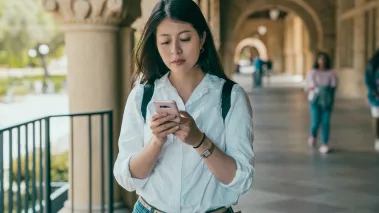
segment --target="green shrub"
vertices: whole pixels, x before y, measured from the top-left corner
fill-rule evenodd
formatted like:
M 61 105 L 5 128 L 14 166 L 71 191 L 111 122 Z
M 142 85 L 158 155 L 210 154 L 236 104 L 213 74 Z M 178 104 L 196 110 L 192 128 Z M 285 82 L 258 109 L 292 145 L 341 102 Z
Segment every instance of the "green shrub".
M 68 180 L 68 151 L 57 155 L 51 156 L 51 181 L 54 182 L 67 182 Z M 21 181 L 25 181 L 26 178 L 25 173 L 26 158 L 25 156 L 21 158 L 20 162 L 21 166 L 21 170 L 20 177 Z M 33 158 L 32 153 L 28 153 L 28 161 L 29 181 L 31 181 L 33 169 Z M 11 163 L 13 163 L 12 167 L 13 173 L 12 171 L 13 180 L 17 182 L 18 168 L 18 160 L 16 159 Z M 36 155 L 36 179 L 39 180 L 40 173 L 39 166 L 40 168 L 39 150 L 36 150 L 35 157 Z M 44 163 L 43 161 L 43 167 L 44 165 L 45 161 Z M 44 157 L 44 152 L 43 155 Z
M 69 155 L 68 151 L 63 153 L 51 156 L 51 182 L 68 182 L 68 159 Z M 32 153 L 29 153 L 28 159 L 29 179 L 29 209 L 32 204 L 31 200 L 32 196 L 32 164 L 33 166 L 32 157 Z M 36 184 L 39 184 L 40 171 L 39 168 L 39 151 L 36 150 L 35 157 L 36 155 Z M 20 177 L 21 181 L 25 181 L 25 163 L 26 157 L 22 157 L 20 162 L 21 164 L 21 170 Z M 12 162 L 13 164 L 13 171 L 12 173 L 13 181 L 17 182 L 18 167 L 17 163 L 18 163 L 17 159 Z M 16 211 L 17 207 L 17 196 L 14 192 L 13 197 L 13 211 Z M 5 196 L 5 203 L 4 201 L 5 207 L 5 212 L 3 213 L 8 213 L 8 204 L 9 206 L 8 196 Z M 22 192 L 21 197 L 21 203 L 23 209 L 24 205 L 25 194 L 26 193 Z M 39 187 L 37 185 L 37 203 L 40 197 L 39 191 Z
M 23 85 L 23 82 L 30 82 L 32 86 L 37 81 L 43 81 L 43 76 L 35 76 L 31 77 L 17 78 L 16 77 L 4 79 L 0 79 L 0 96 L 2 96 L 6 95 L 8 89 L 11 87 L 13 88 L 14 95 L 24 95 L 30 93 L 32 88 L 28 88 L 27 86 Z M 63 76 L 51 76 L 47 78 L 48 83 L 49 81 L 54 82 L 55 86 L 54 91 L 56 92 L 60 92 L 63 86 L 63 82 L 67 81 L 66 80 L 66 75 L 61 75 Z
M 26 95 L 30 93 L 30 88 L 27 87 L 23 85 L 19 85 L 12 87 L 13 89 L 13 94 L 16 95 Z
M 4 96 L 6 94 L 7 90 L 7 86 L 5 82 L 6 81 L 2 81 L 0 78 L 0 96 Z

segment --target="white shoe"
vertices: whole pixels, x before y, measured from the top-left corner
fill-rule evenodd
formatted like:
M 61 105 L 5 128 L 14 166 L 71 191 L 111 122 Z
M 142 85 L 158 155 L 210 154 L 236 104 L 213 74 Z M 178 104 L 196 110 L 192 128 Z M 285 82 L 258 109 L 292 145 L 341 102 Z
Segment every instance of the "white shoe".
M 375 143 L 375 151 L 378 151 L 379 153 L 379 140 L 376 140 Z
M 328 146 L 326 145 L 321 145 L 319 149 L 319 152 L 323 154 L 327 154 L 330 150 Z

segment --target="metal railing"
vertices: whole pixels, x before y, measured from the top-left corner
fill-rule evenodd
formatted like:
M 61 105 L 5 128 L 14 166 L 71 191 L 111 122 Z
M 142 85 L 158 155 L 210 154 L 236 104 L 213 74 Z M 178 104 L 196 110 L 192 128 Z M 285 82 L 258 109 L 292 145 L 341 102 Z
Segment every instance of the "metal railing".
M 100 121 L 100 137 L 101 163 L 100 167 L 101 171 L 101 212 L 113 212 L 113 205 L 114 201 L 113 192 L 113 174 L 112 170 L 113 166 L 113 114 L 112 110 L 94 112 L 58 115 L 44 117 L 0 129 L 0 212 L 4 213 L 38 212 L 53 213 L 52 202 L 51 159 L 52 155 L 51 150 L 51 119 L 65 117 L 70 119 L 70 146 L 74 148 L 74 118 L 81 117 L 88 117 L 88 146 L 89 154 L 88 158 L 89 166 L 88 171 L 89 175 L 89 190 L 88 194 L 89 198 L 89 212 L 92 212 L 92 161 L 92 148 L 93 144 L 92 132 L 96 131 L 92 126 L 93 117 L 99 117 Z M 74 201 L 74 169 L 70 170 L 71 198 L 72 202 Z M 105 174 L 107 175 L 108 183 L 108 204 L 105 204 Z M 73 168 L 75 149 L 71 149 L 71 168 Z M 105 131 L 108 131 L 107 140 L 107 146 L 105 149 Z M 70 206 L 73 213 L 75 202 Z M 105 160 L 105 153 L 107 150 L 107 163 Z M 105 171 L 106 163 L 109 171 Z M 105 128 L 105 121 L 107 125 Z

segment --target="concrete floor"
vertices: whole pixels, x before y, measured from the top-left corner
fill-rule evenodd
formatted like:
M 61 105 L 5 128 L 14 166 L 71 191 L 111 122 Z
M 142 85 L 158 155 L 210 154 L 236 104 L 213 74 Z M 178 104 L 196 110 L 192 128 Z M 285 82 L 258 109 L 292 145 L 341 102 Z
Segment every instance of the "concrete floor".
M 365 102 L 337 99 L 332 119 L 331 132 L 331 145 L 334 151 L 327 155 L 318 154 L 317 149 L 309 149 L 306 142 L 308 137 L 309 121 L 308 106 L 305 95 L 301 88 L 301 84 L 298 79 L 284 78 L 272 78 L 271 86 L 258 90 L 251 89 L 251 76 L 245 75 L 237 75 L 233 78 L 244 87 L 249 96 L 254 112 L 255 137 L 254 148 L 256 156 L 256 174 L 252 189 L 240 198 L 240 203 L 235 207 L 245 213 L 379 213 L 379 153 L 374 153 L 371 125 L 371 117 Z

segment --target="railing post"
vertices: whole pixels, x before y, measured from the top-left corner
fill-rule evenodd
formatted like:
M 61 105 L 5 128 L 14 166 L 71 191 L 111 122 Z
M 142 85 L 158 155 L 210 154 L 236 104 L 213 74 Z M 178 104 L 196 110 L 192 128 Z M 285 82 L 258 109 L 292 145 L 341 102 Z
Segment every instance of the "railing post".
M 12 147 L 13 142 L 12 129 L 10 129 L 9 132 L 9 183 L 8 200 L 8 212 L 13 212 L 13 145 Z
M 108 125 L 109 145 L 108 152 L 109 160 L 108 158 L 109 168 L 109 173 L 108 171 L 109 179 L 109 213 L 113 213 L 114 194 L 113 193 L 113 153 L 113 113 L 111 110 L 109 113 Z
M 21 135 L 20 131 L 21 126 L 17 127 L 17 163 L 17 212 L 21 212 Z
M 25 185 L 25 191 L 24 204 L 24 208 L 26 212 L 29 207 L 29 161 L 28 138 L 28 124 L 26 124 L 25 127 L 25 165 L 24 163 L 25 167 L 24 169 L 25 173 L 25 181 L 24 179 Z
M 105 115 L 101 114 L 101 125 L 100 129 L 101 151 L 101 172 L 101 206 L 101 213 L 105 213 L 105 177 L 104 179 L 105 173 L 104 168 L 105 166 L 104 161 L 105 163 L 104 154 L 105 156 L 104 139 L 104 130 L 105 132 L 104 125 L 104 116 Z
M 50 147 L 50 117 L 47 117 L 45 120 L 45 211 L 43 212 L 50 213 L 51 211 L 51 184 L 50 186 L 51 180 L 51 171 L 50 173 L 51 166 Z
M 3 159 L 4 154 L 3 145 L 3 132 L 0 132 L 0 166 L 0 212 L 5 212 L 4 205 L 4 196 L 5 198 L 4 189 L 4 175 L 3 170 L 4 172 Z
M 51 118 L 60 117 L 71 117 L 71 134 L 74 132 L 73 121 L 73 117 L 77 117 L 88 116 L 89 144 L 89 151 L 92 152 L 92 120 L 93 115 L 101 115 L 101 163 L 101 212 L 114 213 L 114 197 L 113 158 L 114 154 L 113 145 L 113 111 L 100 111 L 102 112 L 83 113 L 63 115 L 55 115 L 45 117 L 8 127 L 0 129 L 0 155 L 3 156 L 4 152 L 4 132 L 9 131 L 9 174 L 4 172 L 4 159 L 0 156 L 0 213 L 6 211 L 5 207 L 6 195 L 8 198 L 8 211 L 13 212 L 17 204 L 17 212 L 29 212 L 52 213 L 56 206 L 51 199 L 52 192 L 51 161 L 51 149 L 50 124 Z M 89 153 L 90 166 L 89 170 L 90 180 L 90 200 L 89 207 L 91 212 L 92 206 L 92 165 L 93 153 Z M 21 132 L 25 133 L 25 166 L 21 165 L 21 137 Z M 13 153 L 14 148 L 17 153 L 17 182 L 14 181 L 13 164 L 14 164 Z M 32 171 L 30 175 L 29 171 L 29 143 L 33 144 L 32 160 Z M 20 186 L 23 181 L 25 182 L 26 192 L 24 201 L 22 203 Z M 4 181 L 5 175 L 9 175 L 9 192 L 5 193 Z M 109 188 L 109 202 L 107 208 L 105 188 L 107 184 Z M 13 185 L 17 183 L 17 199 L 14 200 Z M 108 131 L 108 146 L 105 146 L 104 142 L 106 138 L 103 131 Z M 32 180 L 32 194 L 30 200 L 29 191 L 29 181 Z M 29 124 L 32 124 L 32 136 L 29 138 Z M 13 129 L 17 137 L 16 144 L 13 143 Z M 108 126 L 104 125 L 104 116 L 108 116 Z M 21 180 L 21 171 L 25 171 L 25 180 Z M 106 172 L 103 171 L 108 170 L 109 183 L 106 183 Z M 108 158 L 108 164 L 109 170 L 105 169 L 106 165 L 105 158 Z M 73 134 L 71 136 L 71 147 L 73 147 Z M 37 167 L 39 166 L 39 178 L 37 178 Z M 75 209 L 72 201 L 71 212 Z M 39 165 L 35 162 L 39 157 Z M 105 156 L 108 147 L 108 157 Z M 37 187 L 39 184 L 39 189 L 37 194 Z M 40 137 L 37 139 L 38 131 Z M 74 179 L 72 177 L 72 188 Z M 29 209 L 30 203 L 33 207 Z M 35 147 L 38 143 L 39 148 Z M 71 156 L 72 162 L 73 163 L 73 156 Z M 73 193 L 71 199 L 75 196 Z M 22 128 L 25 127 L 24 132 Z M 39 208 L 35 208 L 39 205 Z
M 92 213 L 92 134 L 91 119 L 91 115 L 89 115 L 88 118 L 88 133 L 89 139 L 88 137 L 89 148 L 88 146 L 89 152 L 89 171 L 88 170 L 89 174 L 89 213 Z

